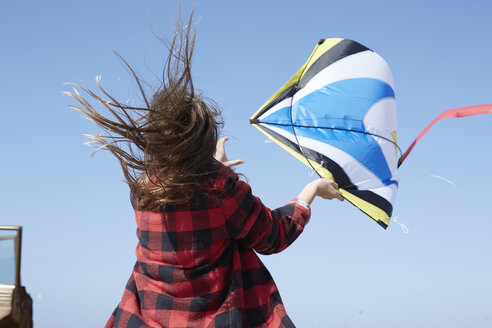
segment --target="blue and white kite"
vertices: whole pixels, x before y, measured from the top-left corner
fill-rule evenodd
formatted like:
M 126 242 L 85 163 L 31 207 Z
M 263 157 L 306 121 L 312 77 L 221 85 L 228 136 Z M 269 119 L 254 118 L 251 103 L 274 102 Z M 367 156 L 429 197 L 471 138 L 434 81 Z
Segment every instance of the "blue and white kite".
M 320 41 L 304 66 L 250 118 L 250 123 L 305 164 L 311 167 L 322 177 L 332 179 L 338 183 L 342 196 L 360 209 L 382 226 L 387 227 L 391 216 L 398 186 L 397 164 L 398 160 L 396 136 L 396 108 L 392 74 L 388 64 L 377 54 L 359 43 L 350 40 L 333 38 Z

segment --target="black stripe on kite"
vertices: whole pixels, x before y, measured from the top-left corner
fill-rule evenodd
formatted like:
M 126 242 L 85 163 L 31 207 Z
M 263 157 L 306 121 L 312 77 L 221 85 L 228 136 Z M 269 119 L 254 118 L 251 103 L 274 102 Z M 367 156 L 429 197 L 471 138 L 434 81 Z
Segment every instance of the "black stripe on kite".
M 254 124 L 256 119 L 262 115 L 271 108 L 275 106 L 275 105 L 288 98 L 293 96 L 296 92 L 296 90 L 295 86 L 293 86 L 282 93 L 276 98 L 271 102 L 268 104 L 250 120 L 250 123 Z
M 322 55 L 311 65 L 307 71 L 303 76 L 299 82 L 297 89 L 303 88 L 314 76 L 327 67 L 337 61 L 348 56 L 370 49 L 354 41 L 345 39 L 340 42 L 327 51 Z
M 386 230 L 388 226 L 387 224 L 380 220 L 379 220 L 375 222 L 379 223 L 378 224 Z

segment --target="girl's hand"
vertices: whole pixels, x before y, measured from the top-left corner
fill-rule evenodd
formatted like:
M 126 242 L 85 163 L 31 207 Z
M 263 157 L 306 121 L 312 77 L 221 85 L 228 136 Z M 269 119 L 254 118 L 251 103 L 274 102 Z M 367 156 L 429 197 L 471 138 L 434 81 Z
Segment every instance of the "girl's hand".
M 339 192 L 337 183 L 331 180 L 321 178 L 323 179 L 318 179 L 307 184 L 298 196 L 297 198 L 304 201 L 310 205 L 316 196 L 321 197 L 325 199 L 333 199 L 335 198 L 341 201 L 345 200 Z
M 214 157 L 215 159 L 224 165 L 230 167 L 244 163 L 244 161 L 242 160 L 228 160 L 228 159 L 225 152 L 225 142 L 230 138 L 227 136 L 219 139 L 216 146 L 216 151 Z
M 317 188 L 316 195 L 325 199 L 331 199 L 329 200 L 336 198 L 341 201 L 345 200 L 344 199 L 341 195 L 338 190 L 338 184 L 331 180 L 327 179 L 319 179 L 314 182 L 317 184 Z

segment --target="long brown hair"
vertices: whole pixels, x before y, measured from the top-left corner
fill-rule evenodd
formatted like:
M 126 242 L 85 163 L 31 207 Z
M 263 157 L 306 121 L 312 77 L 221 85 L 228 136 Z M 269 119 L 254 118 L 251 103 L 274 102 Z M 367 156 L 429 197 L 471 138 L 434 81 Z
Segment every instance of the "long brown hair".
M 196 36 L 196 28 L 193 24 L 193 13 L 185 26 L 179 19 L 173 39 L 168 42 L 162 39 L 169 51 L 163 72 L 161 85 L 149 101 L 144 90 L 145 83 L 123 57 L 117 54 L 136 83 L 144 103 L 143 107 L 133 107 L 119 101 L 105 90 L 97 79 L 98 87 L 103 96 L 74 84 L 73 91 L 64 93 L 75 99 L 81 106 L 68 106 L 82 113 L 104 130 L 105 134 L 87 135 L 101 149 L 109 150 L 120 162 L 125 178 L 141 209 L 153 209 L 165 203 L 180 203 L 189 200 L 194 192 L 200 188 L 200 181 L 210 170 L 222 120 L 220 111 L 214 103 L 207 101 L 194 89 L 191 74 L 191 62 Z M 105 109 L 106 115 L 95 109 L 83 95 L 95 100 Z

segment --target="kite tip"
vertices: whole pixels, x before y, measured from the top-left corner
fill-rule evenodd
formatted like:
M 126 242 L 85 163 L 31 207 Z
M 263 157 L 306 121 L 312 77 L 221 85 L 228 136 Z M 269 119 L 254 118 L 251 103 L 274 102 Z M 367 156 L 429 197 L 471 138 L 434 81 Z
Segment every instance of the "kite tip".
M 318 43 L 318 45 L 320 45 L 326 40 L 324 39 L 320 39 Z
M 380 226 L 386 230 L 388 226 L 387 224 L 380 220 L 377 221 L 377 222 Z

